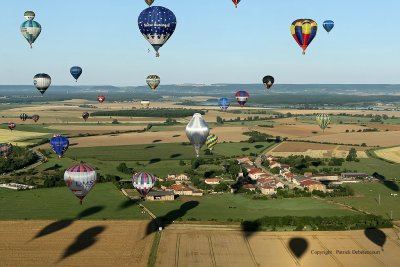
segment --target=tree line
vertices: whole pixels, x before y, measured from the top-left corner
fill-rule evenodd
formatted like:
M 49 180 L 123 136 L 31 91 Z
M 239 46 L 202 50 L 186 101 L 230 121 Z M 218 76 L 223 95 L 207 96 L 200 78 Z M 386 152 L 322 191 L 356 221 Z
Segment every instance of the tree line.
M 206 112 L 202 110 L 184 109 L 145 109 L 147 110 L 139 109 L 134 110 L 128 110 L 106 111 L 97 111 L 90 114 L 94 117 L 99 116 L 132 117 L 157 117 L 178 118 L 182 118 L 191 116 L 195 113 L 199 113 L 203 116 Z

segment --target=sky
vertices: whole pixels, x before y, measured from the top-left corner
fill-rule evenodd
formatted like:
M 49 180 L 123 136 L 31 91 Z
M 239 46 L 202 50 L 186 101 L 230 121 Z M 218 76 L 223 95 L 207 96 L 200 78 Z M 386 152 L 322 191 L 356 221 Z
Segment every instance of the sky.
M 43 0 L 27 1 L 15 0 L 2 3 L 0 55 L 0 84 L 5 85 L 31 84 L 35 73 L 49 73 L 54 85 L 76 85 L 69 73 L 70 66 L 79 65 L 84 71 L 77 85 L 100 85 L 131 86 L 144 85 L 148 74 L 158 74 L 163 84 L 198 83 L 202 84 L 223 83 L 260 83 L 263 76 L 272 75 L 279 84 L 347 84 L 400 84 L 400 37 L 398 25 L 398 12 L 400 8 L 400 0 L 338 0 L 332 1 L 310 0 L 305 3 L 292 0 L 271 1 L 263 0 L 242 0 L 236 10 L 231 0 L 155 0 L 154 5 L 161 5 L 173 11 L 177 18 L 177 27 L 173 36 L 160 50 L 161 58 L 156 58 L 153 53 L 148 53 L 150 46 L 140 33 L 137 24 L 137 19 L 141 11 L 147 7 L 144 0 L 81 0 L 55 1 Z M 291 23 L 297 18 L 312 18 L 320 25 L 317 35 L 304 56 L 289 31 Z M 19 27 L 24 20 L 23 12 L 30 9 L 36 13 L 35 20 L 42 25 L 42 32 L 31 50 L 20 32 Z M 326 33 L 321 23 L 328 19 L 335 20 L 335 27 L 330 34 Z

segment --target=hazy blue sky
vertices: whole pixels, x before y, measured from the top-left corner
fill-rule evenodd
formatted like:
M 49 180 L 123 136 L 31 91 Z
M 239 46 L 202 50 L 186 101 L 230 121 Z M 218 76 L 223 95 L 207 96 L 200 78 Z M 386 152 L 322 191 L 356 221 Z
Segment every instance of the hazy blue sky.
M 147 53 L 147 49 L 151 47 L 138 31 L 137 17 L 146 6 L 143 0 L 53 0 L 13 1 L 2 2 L 0 57 L 0 84 L 32 84 L 32 78 L 36 73 L 43 72 L 50 74 L 57 85 L 75 85 L 68 69 L 73 65 L 83 66 L 84 72 L 78 84 L 115 85 L 143 85 L 147 74 L 160 74 L 163 83 L 258 83 L 266 73 L 275 76 L 277 83 L 400 83 L 400 39 L 398 19 L 400 6 L 399 0 L 336 0 L 332 1 L 310 0 L 305 2 L 290 0 L 273 1 L 261 0 L 243 0 L 236 10 L 230 0 L 156 0 L 154 5 L 162 5 L 172 10 L 176 15 L 178 22 L 175 34 L 160 51 L 161 57 L 156 59 L 153 53 Z M 289 31 L 290 24 L 297 18 L 313 18 L 320 26 L 317 36 L 304 57 Z M 18 29 L 24 20 L 23 13 L 27 10 L 36 11 L 36 19 L 42 26 L 42 33 L 31 50 Z M 321 23 L 326 19 L 333 19 L 337 25 L 328 36 Z

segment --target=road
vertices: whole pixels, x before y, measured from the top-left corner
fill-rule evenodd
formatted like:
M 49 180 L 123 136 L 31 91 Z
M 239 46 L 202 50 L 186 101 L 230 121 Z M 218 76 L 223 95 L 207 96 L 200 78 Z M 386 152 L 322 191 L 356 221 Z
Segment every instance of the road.
M 9 176 L 9 175 L 23 172 L 27 171 L 31 169 L 33 169 L 39 166 L 44 163 L 44 160 L 45 156 L 40 152 L 38 150 L 32 149 L 31 151 L 35 153 L 38 157 L 38 161 L 35 163 L 31 165 L 30 165 L 18 170 L 15 170 L 11 172 L 3 174 L 3 176 Z

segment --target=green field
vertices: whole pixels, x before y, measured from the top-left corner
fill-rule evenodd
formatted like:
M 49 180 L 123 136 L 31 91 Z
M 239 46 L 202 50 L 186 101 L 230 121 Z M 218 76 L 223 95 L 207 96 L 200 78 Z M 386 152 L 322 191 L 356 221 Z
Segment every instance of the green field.
M 334 201 L 350 205 L 358 209 L 372 213 L 376 215 L 381 215 L 386 218 L 390 218 L 390 212 L 393 211 L 393 220 L 399 220 L 400 218 L 400 192 L 392 191 L 391 189 L 380 183 L 364 183 L 362 184 L 353 184 L 348 186 L 354 189 L 355 193 L 355 197 L 343 197 L 333 198 Z M 381 199 L 381 205 L 378 204 L 378 197 L 380 193 Z M 397 193 L 399 196 L 395 197 L 390 195 L 392 193 Z
M 71 193 L 67 187 L 54 188 L 50 189 L 39 189 L 23 191 L 17 191 L 0 188 L 0 220 L 44 219 L 54 220 L 78 218 L 81 213 L 88 209 L 99 211 L 91 215 L 89 211 L 85 213 L 84 219 L 114 219 L 118 220 L 131 219 L 148 219 L 147 215 L 142 213 L 138 206 L 131 201 L 125 198 L 119 190 L 111 183 L 104 184 L 97 184 L 84 200 L 83 205 L 79 205 L 79 200 Z
M 337 116 L 332 115 L 330 116 L 331 120 L 331 124 L 338 124 L 341 122 L 344 124 L 369 124 L 380 123 L 378 122 L 371 122 L 372 118 L 368 117 L 347 116 L 341 116 L 337 115 Z M 315 117 L 314 115 L 310 115 L 306 116 L 307 115 L 303 115 L 301 116 L 297 116 L 298 121 L 302 122 L 311 123 L 315 123 Z M 385 125 L 386 124 L 400 124 L 400 119 L 396 118 L 397 119 L 390 119 L 384 120 Z M 329 111 L 324 112 L 329 114 Z M 317 110 L 316 113 L 320 113 Z
M 226 193 L 222 195 L 206 195 L 202 197 L 181 197 L 177 200 L 173 202 L 147 202 L 143 204 L 152 211 L 156 216 L 163 216 L 167 214 L 173 214 L 173 211 L 179 210 L 182 204 L 188 201 L 197 201 L 200 203 L 194 208 L 187 211 L 183 218 L 186 220 L 194 218 L 197 220 L 207 220 L 228 221 L 229 219 L 236 220 L 244 219 L 245 220 L 254 220 L 264 216 L 282 216 L 286 215 L 301 216 L 340 216 L 356 214 L 356 212 L 342 208 L 336 205 L 326 203 L 326 202 L 310 198 L 281 199 L 269 200 L 254 200 L 242 195 L 235 195 Z

